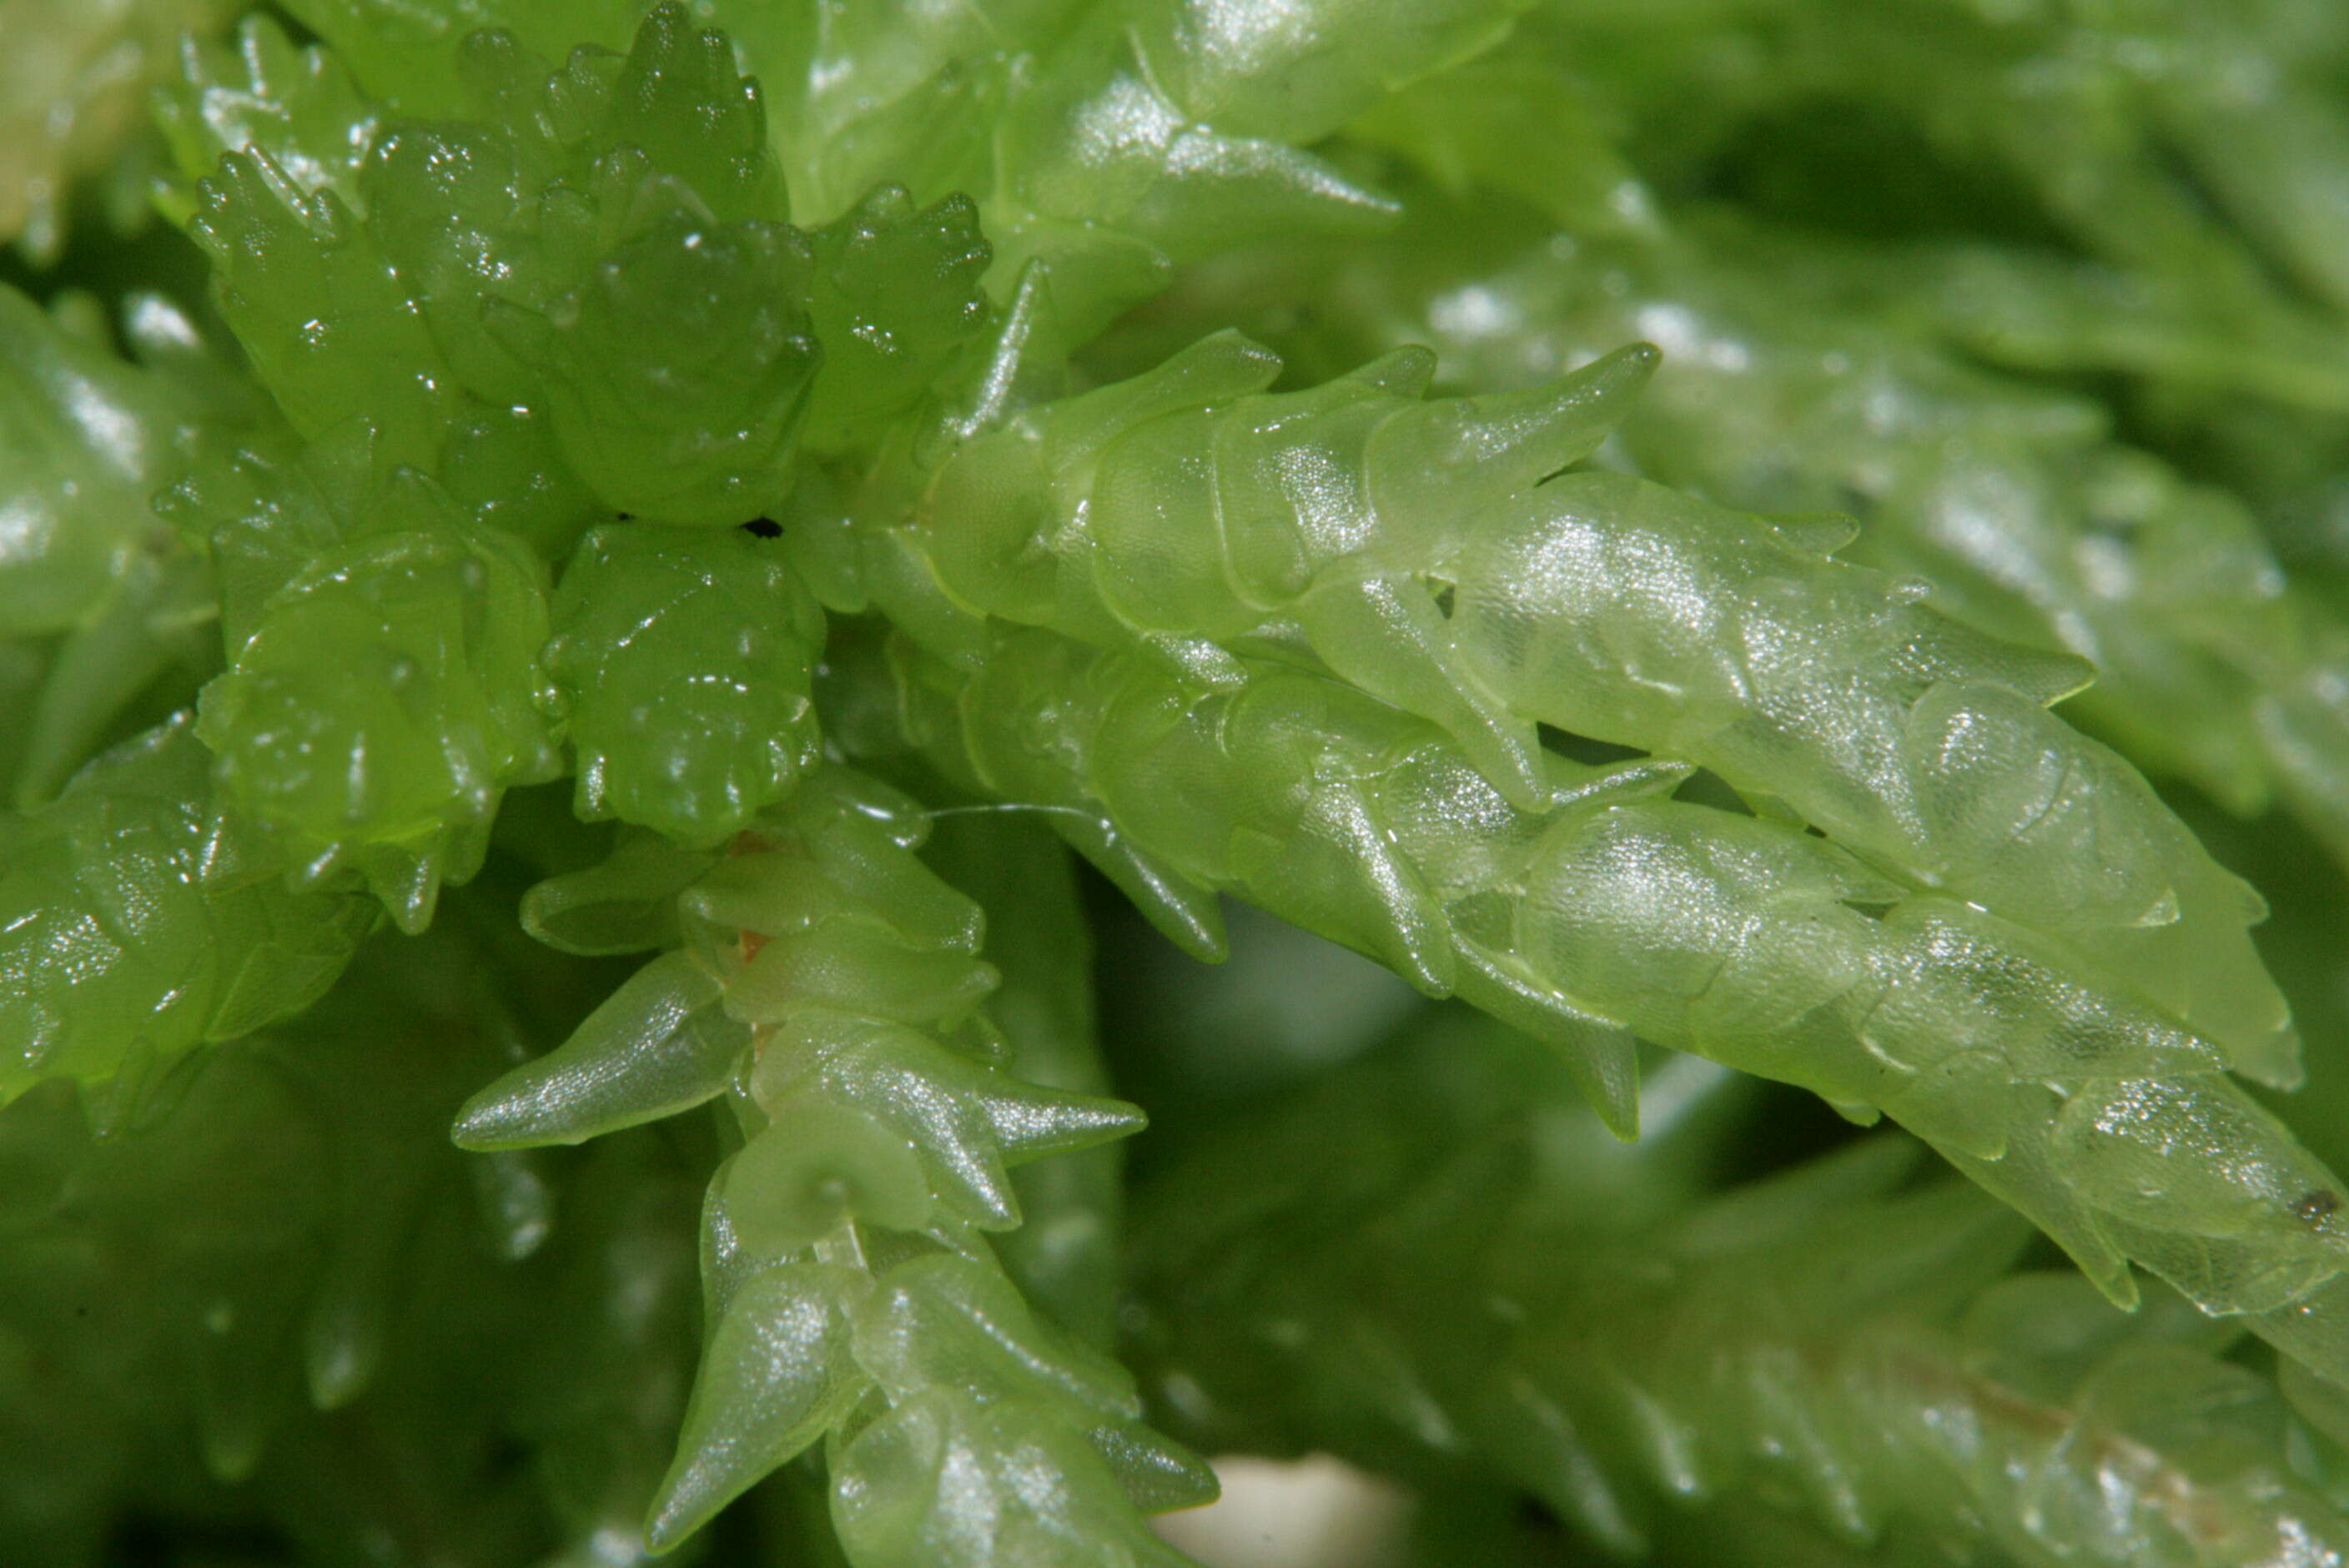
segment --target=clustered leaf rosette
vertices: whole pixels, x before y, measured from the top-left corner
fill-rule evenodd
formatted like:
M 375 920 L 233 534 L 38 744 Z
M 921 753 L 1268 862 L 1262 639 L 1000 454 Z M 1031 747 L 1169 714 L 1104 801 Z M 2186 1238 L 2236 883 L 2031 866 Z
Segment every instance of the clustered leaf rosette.
M 2323 950 L 2311 1028 L 2268 971 L 2233 827 L 2274 802 L 2349 861 L 2349 582 L 2319 529 L 2344 464 L 2343 27 L 2302 7 L 1878 11 L 1850 0 L 1649 12 L 1489 0 L 990 0 L 987 5 L 296 0 L 239 21 L 184 4 L 37 28 L 25 57 L 119 46 L 122 77 L 0 94 L 0 127 L 51 105 L 0 221 L 54 254 L 61 176 L 105 165 L 177 228 L 0 297 L 0 1435 L 71 1406 L 53 1463 L 0 1461 L 0 1528 L 63 1563 L 102 1560 L 120 1516 L 251 1515 L 318 1563 L 630 1563 L 666 1552 L 836 1553 L 856 1568 L 1049 1568 L 1185 1562 L 1145 1518 L 1214 1497 L 1201 1447 L 1324 1448 L 1415 1480 L 1451 1561 L 1525 1562 L 1520 1491 L 1608 1552 L 1763 1562 L 1792 1537 L 1738 1522 L 1791 1508 L 1853 1550 L 2152 1565 L 2331 1560 L 2349 1540 L 2349 1212 L 2327 1117 L 2249 1092 L 2324 1085 L 2336 957 L 2292 905 L 2271 951 Z M 1389 972 L 1390 1042 L 1335 1005 L 1248 1011 L 1273 1072 L 1369 1053 L 1237 1118 L 1235 1057 L 1100 1038 L 1081 860 L 1182 951 L 1222 960 L 1254 910 Z M 1881 1129 L 1840 1150 L 1767 1155 L 1768 1079 Z M 1129 1228 L 1114 1145 L 1144 1125 L 1112 1067 L 1175 1109 Z M 1947 198 L 1856 211 L 1850 167 Z M 160 74 L 148 130 L 117 143 L 119 92 Z M 182 235 L 211 305 L 170 296 Z M 197 1468 L 179 1478 L 155 1433 L 185 1426 Z M 1217 1017 L 1207 980 L 1160 1011 Z
M 291 562 L 245 557 L 251 616 L 225 620 L 229 666 L 203 690 L 197 730 L 215 753 L 217 780 L 234 803 L 275 837 L 302 883 L 323 885 L 352 869 L 406 931 L 427 924 L 441 882 L 470 878 L 481 861 L 502 789 L 550 777 L 557 765 L 547 713 L 553 700 L 540 665 L 549 630 L 543 567 L 512 539 L 474 528 L 450 498 L 411 469 L 398 469 L 338 517 L 330 500 L 312 519 L 335 542 L 272 585 L 267 579 Z M 224 555 L 250 541 L 215 535 L 215 549 Z

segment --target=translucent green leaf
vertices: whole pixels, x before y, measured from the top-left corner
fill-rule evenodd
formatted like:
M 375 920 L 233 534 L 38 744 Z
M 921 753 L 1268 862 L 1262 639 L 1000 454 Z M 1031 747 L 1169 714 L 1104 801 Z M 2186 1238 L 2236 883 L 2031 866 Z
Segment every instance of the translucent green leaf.
M 902 187 L 883 186 L 836 220 L 812 232 L 812 325 L 826 353 L 826 367 L 809 401 L 807 441 L 823 449 L 861 428 L 905 414 L 917 403 L 951 358 L 979 331 L 987 304 L 979 286 L 992 253 L 978 230 L 977 211 L 967 197 L 952 196 L 917 211 Z
M 547 710 L 552 699 L 539 662 L 549 624 L 539 567 L 511 542 L 475 533 L 429 482 L 408 472 L 388 481 L 352 534 L 307 562 L 256 607 L 254 623 L 231 650 L 228 670 L 205 689 L 199 731 L 217 755 L 224 790 L 285 845 L 289 860 L 312 880 L 354 867 L 408 930 L 428 922 L 441 882 L 466 879 L 480 863 L 490 820 L 503 788 L 548 777 L 555 760 Z
M 184 179 L 191 181 L 212 173 L 223 153 L 262 153 L 306 196 L 333 189 L 347 207 L 359 205 L 358 172 L 378 129 L 379 109 L 352 81 L 340 58 L 317 46 L 296 46 L 275 22 L 264 15 L 244 19 L 227 44 L 192 44 L 181 51 L 179 77 L 159 90 L 154 112 Z M 171 202 L 184 209 L 186 195 L 174 191 Z
M 214 297 L 263 379 L 296 430 L 310 438 L 362 418 L 378 428 L 387 450 L 408 461 L 429 465 L 452 412 L 455 389 L 446 363 L 375 236 L 329 187 L 309 194 L 264 151 L 227 154 L 217 174 L 200 182 L 190 231 L 213 263 Z
M 740 832 L 756 813 L 786 796 L 818 759 L 819 737 L 810 686 L 825 633 L 823 613 L 772 543 L 736 531 L 712 532 L 635 524 L 598 529 L 583 541 L 570 561 L 553 608 L 554 637 L 547 651 L 549 668 L 568 706 L 568 735 L 576 758 L 578 813 L 588 820 L 615 816 L 699 846 Z
M 782 1265 L 752 1280 L 734 1295 L 713 1332 L 679 1442 L 678 1460 L 663 1484 L 647 1533 L 656 1551 L 680 1543 L 728 1502 L 819 1438 L 870 1385 L 849 1354 L 850 1314 L 869 1285 L 855 1270 L 812 1263 Z
M 268 859 L 213 816 L 206 753 L 183 719 L 107 754 L 79 774 L 58 801 L 0 825 L 0 973 L 6 978 L 0 1007 L 0 1088 L 11 1094 L 53 1073 L 103 1080 L 141 1055 L 168 1059 L 205 1042 L 234 1037 L 308 1006 L 333 983 L 376 919 L 370 902 L 346 892 L 289 892 Z
M 809 263 L 805 240 L 792 230 L 762 223 L 711 228 L 678 222 L 656 230 L 597 263 L 582 288 L 553 302 L 543 315 L 505 306 L 485 317 L 495 336 L 538 377 L 556 440 L 569 463 L 601 500 L 622 512 L 664 522 L 734 525 L 776 511 L 791 487 L 792 446 L 823 354 L 803 314 Z

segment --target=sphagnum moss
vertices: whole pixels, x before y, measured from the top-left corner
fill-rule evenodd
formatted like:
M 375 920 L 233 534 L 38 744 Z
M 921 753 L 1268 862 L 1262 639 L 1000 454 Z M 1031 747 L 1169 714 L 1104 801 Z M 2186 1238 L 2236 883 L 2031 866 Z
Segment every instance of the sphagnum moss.
M 1521 1488 L 1596 1552 L 2208 1564 L 2339 1563 L 2349 1532 L 2349 1195 L 2322 1161 L 2349 1141 L 2273 1091 L 2341 1071 L 2337 1043 L 2302 1036 L 2252 943 L 2266 907 L 2136 770 L 2188 781 L 2241 815 L 2280 798 L 2340 854 L 2349 802 L 2343 574 L 2323 522 L 2347 452 L 2336 189 L 2347 38 L 2308 6 L 1857 7 L 1828 0 L 1622 9 L 1495 0 L 1016 0 L 973 5 L 298 0 L 156 52 L 207 7 L 130 5 L 67 42 L 131 41 L 119 79 L 57 83 L 37 170 L 0 199 L 29 259 L 0 298 L 0 1532 L 44 1560 L 608 1564 L 661 1553 L 911 1567 L 1176 1563 L 1144 1517 L 1215 1495 L 1202 1445 L 1333 1449 L 1419 1488 L 1426 1562 L 1522 1562 Z M 1089 930 L 1142 940 L 1071 876 L 1071 850 L 1176 945 L 1215 960 L 1238 900 L 1463 1005 L 1287 1102 L 1186 1088 L 1128 1228 L 1114 1145 L 1145 1120 L 1112 1083 L 1184 1068 L 1094 1033 Z M 1900 1127 L 1826 1152 L 1759 1078 Z M 176 238 L 109 233 L 139 181 Z M 210 293 L 174 300 L 166 258 L 191 241 Z M 98 170 L 69 233 L 56 182 Z

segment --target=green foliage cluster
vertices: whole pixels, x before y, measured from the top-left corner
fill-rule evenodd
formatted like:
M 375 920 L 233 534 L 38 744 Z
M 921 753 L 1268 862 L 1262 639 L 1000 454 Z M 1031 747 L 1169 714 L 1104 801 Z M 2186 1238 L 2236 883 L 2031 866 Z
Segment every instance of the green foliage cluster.
M 2349 1545 L 2349 1020 L 2338 910 L 2349 886 L 2349 24 L 2323 0 L 1684 0 L 1624 5 L 1545 0 L 289 0 L 269 7 L 0 3 L 0 1556 L 42 1563 L 592 1565 L 678 1560 L 884 1568 L 1173 1567 L 1149 1516 L 1212 1501 L 1215 1453 L 1328 1450 L 1413 1487 L 1412 1562 L 2340 1563 Z

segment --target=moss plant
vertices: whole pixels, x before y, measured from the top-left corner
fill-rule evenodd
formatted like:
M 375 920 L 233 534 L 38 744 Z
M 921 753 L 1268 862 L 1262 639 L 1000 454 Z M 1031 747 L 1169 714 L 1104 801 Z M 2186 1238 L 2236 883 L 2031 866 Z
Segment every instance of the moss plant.
M 0 81 L 0 1557 L 47 1563 L 848 1563 L 853 1568 L 1172 1568 L 1149 1516 L 1213 1500 L 1212 1453 L 1332 1451 L 1409 1486 L 1408 1560 L 2337 1565 L 2349 1549 L 2349 1023 L 2339 910 L 2348 892 L 2349 27 L 2320 3 L 1453 0 L 284 0 L 276 5 L 0 4 L 17 58 Z

